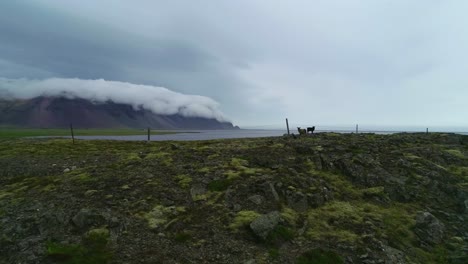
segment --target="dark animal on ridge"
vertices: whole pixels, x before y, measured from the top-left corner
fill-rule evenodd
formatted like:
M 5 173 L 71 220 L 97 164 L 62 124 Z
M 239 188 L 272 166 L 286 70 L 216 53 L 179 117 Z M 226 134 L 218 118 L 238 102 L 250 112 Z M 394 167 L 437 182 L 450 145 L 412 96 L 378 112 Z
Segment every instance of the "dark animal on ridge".
M 313 135 L 314 129 L 315 131 L 315 126 L 311 127 L 307 127 L 307 133 L 311 132 Z
M 302 129 L 299 127 L 297 127 L 299 134 L 300 135 L 306 135 L 307 133 L 306 129 Z

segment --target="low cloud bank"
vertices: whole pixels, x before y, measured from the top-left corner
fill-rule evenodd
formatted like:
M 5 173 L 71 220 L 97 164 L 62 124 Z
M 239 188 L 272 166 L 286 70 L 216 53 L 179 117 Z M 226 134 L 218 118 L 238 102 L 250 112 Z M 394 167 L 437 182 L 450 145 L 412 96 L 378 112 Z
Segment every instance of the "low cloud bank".
M 94 80 L 55 78 L 41 80 L 0 78 L 0 97 L 12 99 L 29 99 L 40 96 L 60 96 L 72 99 L 77 98 L 86 99 L 97 103 L 112 102 L 132 105 L 134 109 L 144 109 L 152 111 L 156 114 L 167 115 L 179 114 L 186 117 L 194 117 L 213 118 L 219 121 L 227 121 L 223 114 L 219 109 L 219 103 L 208 97 L 196 95 L 188 95 L 172 91 L 166 88 L 147 85 L 139 85 L 125 82 L 111 81 L 107 81 L 102 79 Z

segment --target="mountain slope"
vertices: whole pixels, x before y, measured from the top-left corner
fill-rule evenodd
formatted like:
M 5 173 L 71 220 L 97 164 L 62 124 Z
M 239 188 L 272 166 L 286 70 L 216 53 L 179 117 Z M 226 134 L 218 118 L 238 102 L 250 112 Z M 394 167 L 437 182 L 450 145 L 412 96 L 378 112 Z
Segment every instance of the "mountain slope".
M 237 128 L 228 122 L 221 122 L 215 119 L 211 119 L 198 117 L 187 117 L 180 115 L 159 115 L 144 109 L 135 110 L 131 105 L 112 103 L 114 102 L 96 103 L 83 99 L 69 99 L 61 97 L 37 97 L 29 100 L 0 100 L 0 125 L 42 128 L 58 128 L 67 127 L 71 122 L 75 127 L 82 128 L 133 128 L 150 127 L 154 129 L 232 129 Z

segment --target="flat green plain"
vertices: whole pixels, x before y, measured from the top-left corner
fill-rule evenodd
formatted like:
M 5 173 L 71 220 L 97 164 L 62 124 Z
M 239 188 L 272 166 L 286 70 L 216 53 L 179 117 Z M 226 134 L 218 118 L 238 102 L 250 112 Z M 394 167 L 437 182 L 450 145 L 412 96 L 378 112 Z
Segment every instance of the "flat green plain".
M 20 128 L 0 127 L 0 138 L 18 138 L 25 137 L 48 136 L 70 136 L 71 134 L 70 129 L 36 129 Z M 74 129 L 74 136 L 113 136 L 136 135 L 147 135 L 147 129 L 127 129 Z M 151 135 L 175 134 L 180 132 L 169 131 L 159 130 L 152 130 Z

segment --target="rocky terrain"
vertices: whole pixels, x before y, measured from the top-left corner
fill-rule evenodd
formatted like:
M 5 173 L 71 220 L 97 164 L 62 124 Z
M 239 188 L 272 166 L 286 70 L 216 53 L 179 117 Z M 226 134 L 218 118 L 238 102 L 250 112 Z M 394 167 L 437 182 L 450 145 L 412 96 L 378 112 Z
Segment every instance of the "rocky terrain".
M 0 99 L 0 126 L 8 126 L 34 128 L 68 128 L 71 122 L 77 128 L 145 128 L 150 127 L 154 129 L 239 129 L 229 122 L 221 122 L 215 119 L 204 118 L 200 117 L 188 117 L 177 114 L 171 115 L 158 115 L 148 110 L 142 109 L 136 110 L 130 105 L 114 103 L 110 101 L 103 103 L 97 103 L 82 99 L 69 99 L 62 97 L 46 97 L 42 96 L 27 100 L 12 100 Z
M 150 142 L 79 141 L 74 145 L 68 140 L 17 139 L 0 141 L 0 263 L 312 263 L 468 263 L 468 137 L 454 134 L 396 134 L 392 135 L 320 133 L 312 136 L 293 138 L 288 137 L 184 142 Z

